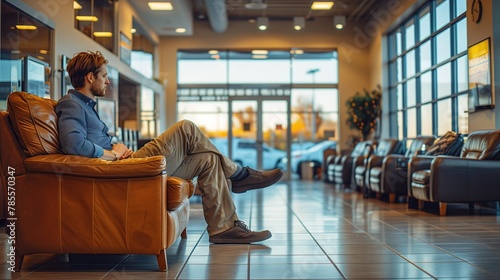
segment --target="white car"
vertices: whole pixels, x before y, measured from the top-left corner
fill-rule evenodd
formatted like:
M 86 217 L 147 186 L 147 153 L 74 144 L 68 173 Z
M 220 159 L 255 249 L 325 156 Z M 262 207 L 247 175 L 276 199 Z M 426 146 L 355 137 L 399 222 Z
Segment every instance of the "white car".
M 232 151 L 233 157 L 233 161 L 240 166 L 247 166 L 254 169 L 257 169 L 257 142 L 253 139 L 237 138 L 233 138 L 233 147 Z M 269 146 L 265 142 L 262 146 L 263 152 L 263 169 L 265 170 L 277 168 L 278 164 L 283 157 L 286 157 L 286 152 Z M 211 141 L 219 150 L 223 154 L 227 156 L 229 155 L 228 146 L 228 138 L 212 138 Z
M 302 162 L 314 162 L 317 166 L 321 166 L 323 162 L 323 153 L 325 149 L 329 148 L 336 149 L 336 141 L 329 140 L 325 140 L 307 148 L 307 149 L 292 151 L 291 158 L 291 164 L 292 172 L 300 175 L 302 174 L 301 170 L 301 166 Z M 286 170 L 287 164 L 287 159 L 285 156 L 278 165 L 279 168 Z

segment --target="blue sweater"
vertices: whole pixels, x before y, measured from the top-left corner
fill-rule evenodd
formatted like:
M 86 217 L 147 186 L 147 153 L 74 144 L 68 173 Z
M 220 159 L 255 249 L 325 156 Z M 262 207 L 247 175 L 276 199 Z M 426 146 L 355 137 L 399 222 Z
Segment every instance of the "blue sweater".
M 75 90 L 70 90 L 67 95 L 63 96 L 58 102 L 55 108 L 56 113 L 58 116 L 58 125 L 59 139 L 64 153 L 73 155 L 77 155 L 96 158 L 101 157 L 104 153 L 103 149 L 112 150 L 111 137 L 107 134 L 108 128 L 100 119 L 94 108 L 96 102 L 83 94 Z

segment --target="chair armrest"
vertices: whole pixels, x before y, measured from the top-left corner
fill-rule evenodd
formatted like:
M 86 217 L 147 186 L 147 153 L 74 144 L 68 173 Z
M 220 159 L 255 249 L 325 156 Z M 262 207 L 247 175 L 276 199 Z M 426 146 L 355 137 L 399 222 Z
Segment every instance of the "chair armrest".
M 432 161 L 437 157 L 433 156 L 415 156 L 411 157 L 408 163 L 408 173 L 410 177 L 415 171 L 430 169 L 430 168 Z
M 49 154 L 45 155 L 40 155 L 28 158 L 24 162 L 26 170 L 30 172 L 52 173 L 95 178 L 131 178 L 155 176 L 165 172 L 166 162 L 164 156 L 156 156 L 144 158 L 132 158 L 115 161 L 108 161 L 95 158 L 89 158 L 80 156 L 59 154 Z
M 437 156 L 431 165 L 430 198 L 434 201 L 448 202 L 485 201 L 496 201 L 500 200 L 500 189 L 496 186 L 500 186 L 500 178 L 497 173 L 500 169 L 500 160 L 480 160 L 447 156 Z
M 371 168 L 376 167 L 382 167 L 383 162 L 385 157 L 383 156 L 371 155 L 369 158 L 369 162 L 368 166 Z
M 396 154 L 392 154 L 385 157 L 383 163 L 383 169 L 388 170 L 393 170 L 404 171 L 404 173 L 406 173 L 408 165 L 410 158 L 403 156 L 405 155 Z

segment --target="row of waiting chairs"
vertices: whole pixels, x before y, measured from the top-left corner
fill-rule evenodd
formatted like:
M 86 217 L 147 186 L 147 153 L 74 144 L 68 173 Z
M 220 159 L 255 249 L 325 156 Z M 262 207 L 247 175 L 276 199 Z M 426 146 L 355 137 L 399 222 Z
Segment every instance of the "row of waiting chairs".
M 383 194 L 389 194 L 389 202 L 395 202 L 397 196 L 403 197 L 408 203 L 408 208 L 413 208 L 418 204 L 418 208 L 422 210 L 424 202 L 439 202 L 440 215 L 446 215 L 447 203 L 469 203 L 469 207 L 477 202 L 491 202 L 500 201 L 500 177 L 496 175 L 500 169 L 500 130 L 483 130 L 470 133 L 464 143 L 458 134 L 455 143 L 460 144 L 452 155 L 448 154 L 421 155 L 422 147 L 430 147 L 431 150 L 444 144 L 443 138 L 437 139 L 432 136 L 418 136 L 404 153 L 397 147 L 402 147 L 401 142 L 394 139 L 382 140 L 378 142 L 369 141 L 358 143 L 354 149 L 349 155 L 337 156 L 329 156 L 326 161 L 328 182 L 356 188 L 362 191 L 365 197 L 370 197 L 370 193 L 375 193 L 378 199 Z

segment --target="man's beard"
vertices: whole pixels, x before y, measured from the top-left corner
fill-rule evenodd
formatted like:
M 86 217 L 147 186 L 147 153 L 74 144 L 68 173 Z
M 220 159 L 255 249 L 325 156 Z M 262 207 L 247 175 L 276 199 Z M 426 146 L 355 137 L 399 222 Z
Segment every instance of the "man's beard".
M 102 97 L 106 94 L 106 90 L 107 86 L 105 86 L 101 89 L 100 89 L 96 87 L 92 87 L 91 90 L 92 94 L 97 97 Z

